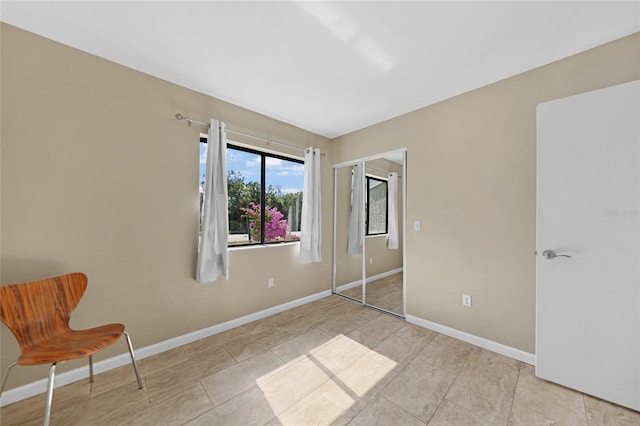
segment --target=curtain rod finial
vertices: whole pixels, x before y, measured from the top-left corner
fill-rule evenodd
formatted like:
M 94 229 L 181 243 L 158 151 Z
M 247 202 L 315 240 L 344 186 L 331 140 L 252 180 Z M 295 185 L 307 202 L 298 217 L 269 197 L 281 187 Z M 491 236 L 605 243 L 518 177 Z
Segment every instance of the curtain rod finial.
M 176 113 L 175 116 L 176 119 L 179 120 L 183 120 L 185 117 L 180 113 Z

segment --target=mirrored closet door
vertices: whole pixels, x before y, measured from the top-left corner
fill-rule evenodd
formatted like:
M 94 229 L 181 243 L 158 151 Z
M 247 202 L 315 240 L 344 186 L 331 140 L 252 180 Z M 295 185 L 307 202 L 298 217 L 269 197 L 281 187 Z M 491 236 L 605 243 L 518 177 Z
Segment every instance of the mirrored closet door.
M 351 218 L 354 182 L 352 165 L 339 168 L 335 168 L 334 195 L 334 231 L 335 235 L 334 242 L 334 292 L 358 301 L 363 302 L 363 291 L 362 282 L 363 272 L 363 257 L 362 250 L 353 250 L 354 244 L 358 244 L 353 238 L 349 241 L 350 224 L 353 229 L 354 224 Z M 353 212 L 357 215 L 357 208 Z M 348 249 L 351 242 L 351 250 Z
M 405 207 L 405 165 L 406 151 L 400 150 L 341 164 L 335 165 L 334 242 L 334 292 L 365 304 L 404 317 L 405 302 L 404 293 L 404 254 L 403 250 L 405 233 L 404 215 Z

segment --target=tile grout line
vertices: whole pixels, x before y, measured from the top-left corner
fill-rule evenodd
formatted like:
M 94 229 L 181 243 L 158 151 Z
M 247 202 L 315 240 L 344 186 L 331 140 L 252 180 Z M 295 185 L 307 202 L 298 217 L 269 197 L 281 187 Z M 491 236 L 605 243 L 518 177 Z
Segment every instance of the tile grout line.
M 407 369 L 409 365 L 417 356 L 420 351 L 418 351 L 411 359 L 407 361 L 403 367 L 397 372 L 393 379 L 389 380 L 389 382 L 380 390 L 376 396 L 383 398 L 397 407 L 411 415 L 412 417 L 417 418 L 413 414 L 403 409 L 405 408 L 399 406 L 392 401 L 389 400 L 382 395 L 384 391 L 401 373 Z M 425 347 L 434 339 L 432 338 Z M 371 402 L 364 406 L 368 406 Z M 423 420 L 417 419 L 421 422 Z M 427 422 L 424 422 L 426 426 Z
M 419 418 L 417 417 L 413 414 L 406 410 L 402 407 L 393 402 L 388 399 L 383 395 L 381 390 L 377 396 L 377 397 L 381 398 L 390 403 L 401 410 L 409 415 L 413 418 L 426 425 L 427 425 L 428 421 L 423 421 Z M 373 400 L 365 406 L 365 408 L 370 405 L 373 401 Z
M 469 353 L 463 365 L 459 369 L 451 383 L 447 389 L 444 393 L 441 399 L 433 413 L 426 423 L 428 425 L 436 414 L 442 405 L 443 401 L 446 399 L 451 402 L 457 405 L 459 405 L 453 401 L 447 399 L 447 396 L 453 386 L 458 379 L 465 366 L 468 364 L 472 353 L 477 349 L 473 348 Z M 463 409 L 465 407 L 459 406 Z
M 206 388 L 202 382 L 202 379 L 198 379 L 198 383 L 211 405 L 211 408 L 188 420 L 182 423 L 182 426 L 184 426 L 203 416 L 208 413 L 212 410 L 216 408 L 215 405 L 211 399 L 211 398 L 206 389 Z
M 428 424 L 428 421 L 424 422 L 411 413 L 406 410 L 402 407 L 396 404 L 385 397 L 382 394 L 387 387 L 405 370 L 407 369 L 409 365 L 418 355 L 422 350 L 420 350 L 409 360 L 405 363 L 391 380 L 384 386 L 380 390 L 371 401 L 364 405 L 362 409 L 357 412 L 352 419 L 358 415 L 371 404 L 376 397 L 379 397 L 384 399 L 408 414 L 415 418 L 422 423 Z M 435 334 L 433 338 L 429 340 L 429 341 L 425 347 L 434 340 L 439 333 L 435 332 Z M 379 343 L 376 347 L 381 345 L 386 339 Z M 370 351 L 374 351 L 374 349 L 370 349 Z M 397 331 L 392 334 L 393 336 Z M 390 335 L 388 338 L 392 337 Z
M 583 407 L 585 415 L 586 422 L 587 426 L 590 426 L 591 422 L 589 417 L 587 408 L 586 397 L 584 393 L 582 393 L 582 399 Z
M 516 381 L 516 385 L 514 389 L 514 392 L 508 417 L 507 418 L 507 425 L 509 424 L 512 418 L 514 403 L 515 405 L 515 399 L 518 387 L 519 387 L 522 373 L 522 363 L 519 363 L 518 373 L 518 377 Z

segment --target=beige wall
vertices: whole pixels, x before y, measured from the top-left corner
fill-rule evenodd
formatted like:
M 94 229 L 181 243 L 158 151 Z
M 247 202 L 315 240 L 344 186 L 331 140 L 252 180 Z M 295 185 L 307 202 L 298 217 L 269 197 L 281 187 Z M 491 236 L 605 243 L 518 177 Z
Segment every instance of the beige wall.
M 529 352 L 534 353 L 535 317 L 535 249 L 536 105 L 542 102 L 634 80 L 640 78 L 640 33 L 608 44 L 342 137 L 332 142 L 335 162 L 342 162 L 404 147 L 408 148 L 407 175 L 408 194 L 407 221 L 422 220 L 422 232 L 407 231 L 407 313 Z M 463 308 L 460 301 L 463 292 L 473 295 L 473 308 Z
M 2 281 L 5 285 L 79 270 L 89 275 L 89 287 L 72 319 L 72 327 L 83 328 L 110 322 L 125 322 L 136 347 L 142 347 L 331 288 L 333 184 L 330 154 L 323 159 L 323 263 L 306 265 L 297 262 L 298 244 L 230 251 L 230 280 L 198 285 L 194 279 L 197 247 L 199 134 L 205 128 L 177 121 L 173 115 L 179 111 L 204 121 L 213 116 L 226 122 L 230 128 L 302 146 L 314 145 L 327 152 L 330 147 L 327 139 L 221 101 L 132 70 L 3 24 L 1 44 L 2 54 L 2 152 L 1 211 Z M 46 376 L 46 368 L 14 368 L 8 389 Z M 17 357 L 18 350 L 11 334 L 2 326 L 2 369 Z M 123 342 L 99 355 L 98 359 L 127 351 Z M 83 361 L 64 364 L 65 370 L 87 364 Z M 267 277 L 275 277 L 275 288 L 267 289 Z

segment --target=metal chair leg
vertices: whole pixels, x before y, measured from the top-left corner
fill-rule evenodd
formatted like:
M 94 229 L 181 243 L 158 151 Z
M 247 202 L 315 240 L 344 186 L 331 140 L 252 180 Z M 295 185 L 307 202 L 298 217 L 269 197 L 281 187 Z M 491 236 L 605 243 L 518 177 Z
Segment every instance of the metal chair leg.
M 124 334 L 126 338 L 131 358 L 133 366 L 136 376 L 139 388 L 140 389 L 144 388 L 143 387 L 142 381 L 140 377 L 135 357 L 134 352 L 129 334 L 125 331 Z
M 53 363 L 50 368 L 47 388 L 47 392 L 45 409 L 44 422 L 44 426 L 49 426 L 53 392 L 54 387 L 55 373 L 56 363 Z M 5 373 L 2 380 L 2 384 L 0 386 L 0 396 L 4 388 L 5 384 L 10 371 L 18 362 L 13 362 L 15 363 L 10 364 Z
M 90 383 L 93 383 L 94 381 L 94 377 L 93 362 L 92 355 L 89 355 L 89 361 Z
M 49 375 L 47 390 L 46 404 L 45 409 L 44 426 L 49 426 L 51 410 L 53 392 L 54 388 L 55 372 L 56 364 L 58 363 L 53 363 L 50 368 Z
M 3 374 L 2 382 L 0 386 L 0 395 L 1 395 L 4 389 L 4 387 L 10 371 L 16 364 L 17 366 L 17 361 L 9 365 L 5 371 L 4 376 Z

